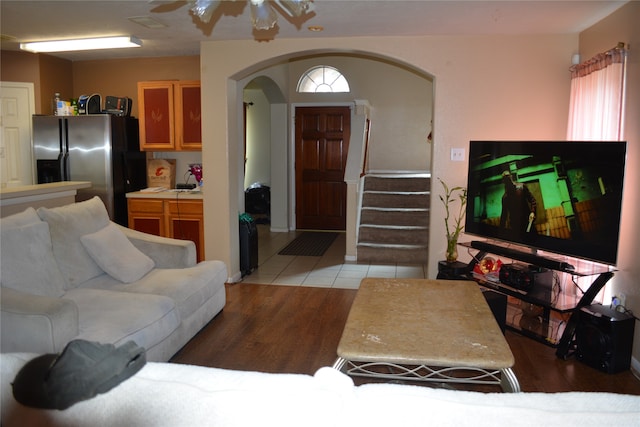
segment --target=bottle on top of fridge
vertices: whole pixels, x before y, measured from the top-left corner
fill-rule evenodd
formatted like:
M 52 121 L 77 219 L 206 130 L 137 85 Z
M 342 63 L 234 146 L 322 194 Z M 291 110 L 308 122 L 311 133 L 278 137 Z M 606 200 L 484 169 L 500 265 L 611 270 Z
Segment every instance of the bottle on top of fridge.
M 54 95 L 52 108 L 53 110 L 53 115 L 62 115 L 62 111 L 60 109 L 62 106 L 60 93 L 56 92 Z

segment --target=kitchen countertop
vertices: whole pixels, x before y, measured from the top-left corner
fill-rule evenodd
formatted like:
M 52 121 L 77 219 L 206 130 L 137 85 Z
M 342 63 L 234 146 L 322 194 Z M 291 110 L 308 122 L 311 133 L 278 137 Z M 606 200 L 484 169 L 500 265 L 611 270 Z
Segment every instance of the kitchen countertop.
M 202 192 L 198 190 L 165 190 L 161 191 L 139 191 L 127 193 L 126 196 L 127 198 L 150 199 L 174 199 L 183 200 L 187 199 L 192 200 L 202 200 L 203 196 Z
M 73 203 L 76 201 L 76 197 L 78 190 L 92 187 L 92 183 L 88 181 L 63 181 L 51 183 L 28 185 L 12 187 L 8 187 L 0 189 L 0 217 L 4 217 L 21 212 L 30 207 L 37 209 L 41 207 L 52 208 Z
M 0 200 L 7 201 L 10 199 L 14 199 L 26 197 L 60 192 L 73 191 L 83 188 L 88 188 L 92 186 L 92 183 L 88 181 L 65 181 L 61 182 L 29 185 L 14 187 L 8 187 L 0 189 Z

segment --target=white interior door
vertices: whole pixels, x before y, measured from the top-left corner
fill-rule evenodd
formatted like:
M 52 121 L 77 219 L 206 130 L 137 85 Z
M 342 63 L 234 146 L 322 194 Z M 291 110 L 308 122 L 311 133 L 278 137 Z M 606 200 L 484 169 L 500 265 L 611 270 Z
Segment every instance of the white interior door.
M 0 187 L 11 187 L 35 184 L 32 149 L 31 126 L 31 119 L 35 111 L 34 83 L 18 82 L 0 82 Z

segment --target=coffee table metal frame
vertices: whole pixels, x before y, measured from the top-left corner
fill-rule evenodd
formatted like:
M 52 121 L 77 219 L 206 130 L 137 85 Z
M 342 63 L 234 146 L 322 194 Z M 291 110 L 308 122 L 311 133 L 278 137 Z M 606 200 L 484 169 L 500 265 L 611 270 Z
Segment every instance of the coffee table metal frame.
M 393 380 L 416 381 L 443 383 L 459 383 L 483 385 L 499 385 L 504 392 L 521 392 L 519 383 L 511 368 L 492 370 L 473 367 L 436 367 L 424 365 L 406 365 L 384 362 L 357 362 L 338 357 L 334 363 L 333 368 L 353 376 L 389 379 Z
M 484 298 L 475 282 L 419 279 L 382 279 L 368 278 L 363 280 L 349 315 L 338 349 L 338 357 L 333 367 L 349 375 L 407 381 L 498 385 L 506 392 L 520 392 L 520 385 L 511 367 L 514 363 L 512 354 Z M 452 338 L 450 347 L 443 343 L 441 338 L 431 333 L 434 317 L 443 324 L 452 324 L 451 329 L 441 328 L 435 332 L 441 334 L 454 333 L 460 341 Z M 424 300 L 428 300 L 432 307 L 441 307 L 446 303 L 468 304 L 469 313 L 462 314 L 454 309 L 446 310 L 433 310 L 425 314 Z M 467 319 L 458 319 L 467 315 Z

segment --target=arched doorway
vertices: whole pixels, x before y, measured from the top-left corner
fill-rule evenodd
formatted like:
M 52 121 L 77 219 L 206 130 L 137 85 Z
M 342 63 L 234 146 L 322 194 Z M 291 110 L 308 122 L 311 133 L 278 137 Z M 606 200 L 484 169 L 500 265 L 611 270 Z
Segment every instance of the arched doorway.
M 284 128 L 288 131 L 285 135 L 289 150 L 276 160 L 283 162 L 276 168 L 280 171 L 286 169 L 288 176 L 292 173 L 293 162 L 291 145 L 293 125 L 289 106 L 293 104 L 302 104 L 310 102 L 290 89 L 299 75 L 295 67 L 309 68 L 302 62 L 328 56 L 336 57 L 339 61 L 368 61 L 367 65 L 376 64 L 384 68 L 405 74 L 410 79 L 418 79 L 427 82 L 429 89 L 422 93 L 419 103 L 427 106 L 418 120 L 407 119 L 406 114 L 399 113 L 393 108 L 380 109 L 389 114 L 399 114 L 388 129 L 395 132 L 394 139 L 419 145 L 420 156 L 413 156 L 410 150 L 399 149 L 397 144 L 371 155 L 371 160 L 397 158 L 391 168 L 401 168 L 421 157 L 423 170 L 430 167 L 431 147 L 426 141 L 431 129 L 431 116 L 433 109 L 432 76 L 411 66 L 374 54 L 359 52 L 343 53 L 330 48 L 319 51 L 299 51 L 269 58 L 263 56 L 264 52 L 256 49 L 252 54 L 258 61 L 243 61 L 248 66 L 227 76 L 224 85 L 213 82 L 210 90 L 204 96 L 218 97 L 222 96 L 227 104 L 224 111 L 220 110 L 226 119 L 226 131 L 227 144 L 225 152 L 219 151 L 224 147 L 203 147 L 203 162 L 212 159 L 218 163 L 222 154 L 227 160 L 225 169 L 229 175 L 220 176 L 223 182 L 221 187 L 216 189 L 213 196 L 228 200 L 228 210 L 225 218 L 219 218 L 229 224 L 229 230 L 223 230 L 221 224 L 216 224 L 216 231 L 212 233 L 222 235 L 228 243 L 221 241 L 224 248 L 228 244 L 229 252 L 217 251 L 229 261 L 231 276 L 237 269 L 237 226 L 235 214 L 243 196 L 244 176 L 244 153 L 242 141 L 243 129 L 242 119 L 243 101 L 243 90 L 247 83 L 258 77 L 264 76 L 272 79 L 280 88 L 286 99 L 284 106 L 289 116 Z M 403 103 L 406 97 L 393 95 L 394 89 L 392 84 L 384 85 L 384 93 L 392 93 L 391 98 L 398 104 Z M 385 76 L 377 75 L 377 80 L 365 83 L 380 86 L 381 81 L 391 83 Z M 416 113 L 415 102 L 406 103 L 408 113 Z M 214 57 L 207 58 L 207 50 L 203 47 L 203 62 L 214 61 Z M 330 102 L 325 98 L 311 103 L 326 104 Z M 214 209 L 216 203 L 205 200 L 205 209 L 208 203 Z M 357 95 L 350 94 L 348 100 L 352 103 Z M 359 78 L 365 79 L 368 73 L 361 72 Z M 207 134 L 207 124 L 203 124 L 203 132 Z M 373 125 L 374 133 L 377 125 L 374 117 Z M 344 98 L 330 103 L 344 102 Z M 372 103 L 374 109 L 378 108 L 378 104 Z M 387 137 L 383 144 L 390 144 Z M 215 253 L 213 248 L 206 253 Z M 206 82 L 202 88 L 207 91 Z M 224 185 L 228 190 L 224 192 Z

